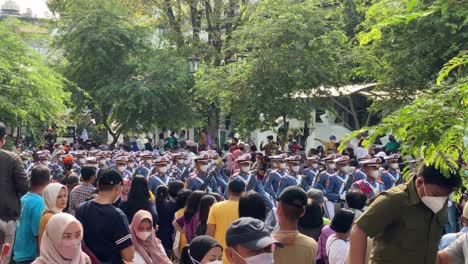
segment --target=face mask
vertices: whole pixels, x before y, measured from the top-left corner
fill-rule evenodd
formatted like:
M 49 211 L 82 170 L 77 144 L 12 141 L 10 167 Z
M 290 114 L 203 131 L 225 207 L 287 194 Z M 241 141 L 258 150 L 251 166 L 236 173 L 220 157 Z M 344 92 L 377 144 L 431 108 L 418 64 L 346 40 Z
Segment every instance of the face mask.
M 145 160 L 146 164 L 151 165 L 153 164 L 153 161 L 151 160 L 146 160 L 146 162 Z
M 348 173 L 349 171 L 349 166 L 344 166 L 340 168 L 341 171 L 345 173 Z
M 327 167 L 332 170 L 336 168 L 336 164 L 332 163 L 330 164 L 328 164 Z
M 378 170 L 374 170 L 376 171 L 371 171 L 371 173 L 370 173 L 372 178 L 377 179 L 380 175 L 380 171 Z
M 105 165 L 106 161 L 107 160 L 101 160 L 98 162 L 102 165 Z
M 202 172 L 206 172 L 208 169 L 209 165 L 205 164 L 206 165 L 202 165 L 201 164 L 200 169 Z
M 177 162 L 177 164 L 181 165 L 184 164 L 184 160 L 182 159 L 178 159 Z
M 399 168 L 399 167 L 398 163 L 392 163 L 388 166 L 391 168 L 395 170 Z
M 184 159 L 183 164 L 188 165 L 189 164 L 189 160 L 187 160 L 189 159 L 185 160 Z
M 45 166 L 48 166 L 49 165 L 49 161 L 41 161 L 41 164 Z
M 249 166 L 242 166 L 241 169 L 242 172 L 247 173 L 249 172 L 250 168 Z
M 278 167 L 276 163 L 272 163 L 271 165 L 273 168 L 277 168 Z
M 130 168 L 134 166 L 134 163 L 127 163 L 127 167 L 131 167 Z
M 280 163 L 279 166 L 279 168 L 284 169 L 286 168 L 286 164 L 284 163 Z
M 427 196 L 426 188 L 424 182 L 423 185 L 424 191 L 426 196 L 421 197 L 421 201 L 430 209 L 435 213 L 439 212 L 447 202 L 448 196 L 441 197 L 431 196 Z
M 168 170 L 167 167 L 160 167 L 159 170 L 162 174 L 165 174 L 167 171 Z
M 312 168 L 317 169 L 318 167 L 318 163 L 313 163 L 311 166 Z
M 248 258 L 244 258 L 238 254 L 235 250 L 233 250 L 237 256 L 238 255 L 241 258 L 248 264 L 273 264 L 274 262 L 274 260 L 273 253 L 264 253 L 254 256 Z
M 85 163 L 85 159 L 79 159 L 79 163 L 84 164 Z
M 81 241 L 77 239 L 68 239 L 66 240 L 62 240 L 62 242 L 58 247 L 59 254 L 65 259 L 70 260 L 78 253 L 80 249 Z
M 206 264 L 222 264 L 223 263 L 222 260 L 217 260 L 209 262 Z
M 124 166 L 118 166 L 117 168 L 119 172 L 123 173 L 125 171 L 126 167 Z
M 297 173 L 298 171 L 299 173 L 300 166 L 292 166 L 291 169 L 292 171 Z
M 139 158 L 138 156 L 136 159 L 137 162 L 140 162 L 141 160 L 140 156 Z
M 56 158 L 58 162 L 62 162 L 63 158 L 62 156 L 57 156 L 57 158 Z
M 143 241 L 145 241 L 151 236 L 152 232 L 137 232 L 136 234 L 138 238 L 142 240 Z

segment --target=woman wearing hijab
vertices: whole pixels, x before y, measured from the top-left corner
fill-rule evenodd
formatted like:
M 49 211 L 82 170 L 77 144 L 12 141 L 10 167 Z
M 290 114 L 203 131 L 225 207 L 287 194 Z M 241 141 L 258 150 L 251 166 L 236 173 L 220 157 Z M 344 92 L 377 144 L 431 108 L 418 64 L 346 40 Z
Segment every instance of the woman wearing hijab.
M 43 193 L 43 197 L 45 205 L 45 209 L 42 215 L 39 226 L 39 238 L 38 236 L 39 246 L 40 246 L 42 239 L 43 234 L 46 228 L 47 223 L 54 214 L 61 213 L 65 209 L 67 205 L 68 195 L 67 187 L 59 183 L 51 183 L 45 187 Z
M 134 216 L 130 228 L 132 239 L 135 249 L 135 254 L 133 262 L 135 264 L 161 264 L 172 263 L 167 256 L 162 245 L 161 241 L 156 237 L 155 232 L 153 225 L 152 215 L 148 211 L 140 210 Z
M 32 264 L 92 264 L 89 258 L 81 249 L 81 241 L 83 237 L 83 229 L 81 223 L 76 218 L 69 214 L 63 213 L 55 213 L 50 219 L 46 227 L 42 240 L 40 248 L 40 256 Z
M 203 236 L 199 236 L 193 239 L 191 243 L 184 248 L 181 259 L 181 264 L 222 264 L 223 249 L 221 245 L 213 238 L 204 234 Z

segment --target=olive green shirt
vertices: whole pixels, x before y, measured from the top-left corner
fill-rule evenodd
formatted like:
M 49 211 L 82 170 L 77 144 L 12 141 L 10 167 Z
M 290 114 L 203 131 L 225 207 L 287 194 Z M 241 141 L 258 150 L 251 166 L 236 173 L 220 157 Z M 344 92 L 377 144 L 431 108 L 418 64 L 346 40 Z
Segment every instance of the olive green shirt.
M 441 238 L 444 225 L 448 222 L 447 211 L 447 205 L 435 215 L 428 207 L 422 203 L 420 198 L 415 189 L 414 177 L 407 183 L 399 185 L 391 189 L 381 193 L 357 221 L 356 224 L 370 237 L 374 239 L 373 249 L 371 255 L 369 263 L 372 264 L 392 263 L 399 264 L 409 263 L 414 264 L 428 264 L 435 263 L 438 249 L 438 243 Z

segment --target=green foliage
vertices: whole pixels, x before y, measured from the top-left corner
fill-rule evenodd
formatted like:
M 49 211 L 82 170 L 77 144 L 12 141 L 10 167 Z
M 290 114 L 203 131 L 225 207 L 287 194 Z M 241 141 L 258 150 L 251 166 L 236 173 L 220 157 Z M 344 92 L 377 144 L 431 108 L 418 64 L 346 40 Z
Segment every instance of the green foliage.
M 444 66 L 440 71 L 437 80 L 437 85 L 440 85 L 443 79 L 445 79 L 453 70 L 458 68 L 461 70 L 462 66 L 468 64 L 468 50 L 465 50 L 460 52 L 457 56 L 451 59 Z
M 58 117 L 66 108 L 66 102 L 69 100 L 70 94 L 64 91 L 64 86 L 65 80 L 61 75 L 55 72 L 49 67 L 47 59 L 39 54 L 26 43 L 28 36 L 20 32 L 29 26 L 18 21 L 13 19 L 7 19 L 0 22 L 0 40 L 1 45 L 0 52 L 0 120 L 11 126 L 20 125 L 32 127 L 40 127 L 46 122 L 53 120 L 59 125 L 62 124 Z

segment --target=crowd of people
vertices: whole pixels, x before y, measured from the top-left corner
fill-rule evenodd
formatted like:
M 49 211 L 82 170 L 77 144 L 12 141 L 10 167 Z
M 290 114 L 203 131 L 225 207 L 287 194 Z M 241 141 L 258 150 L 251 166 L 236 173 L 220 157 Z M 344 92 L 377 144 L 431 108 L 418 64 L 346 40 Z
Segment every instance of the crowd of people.
M 448 198 L 462 183 L 459 173 L 444 174 L 434 166 L 423 164 L 405 181 L 401 171 L 406 162 L 398 153 L 398 145 L 394 139 L 381 149 L 374 147 L 363 151 L 362 143 L 338 153 L 336 137 L 332 135 L 329 142 L 323 142 L 324 148 L 312 149 L 306 156 L 293 140 L 287 154 L 281 152 L 271 138 L 259 150 L 233 139 L 226 151 L 207 150 L 199 151 L 199 145 L 190 140 L 184 141 L 184 148 L 174 142 L 172 148 L 135 151 L 90 149 L 76 150 L 65 144 L 49 151 L 44 149 L 31 153 L 25 152 L 20 155 L 2 149 L 6 139 L 5 126 L 0 123 L 0 235 L 0 263 L 178 263 L 186 264 L 227 263 L 235 264 L 258 263 L 353 263 L 463 263 L 468 249 L 468 210 L 463 197 L 458 202 Z M 453 223 L 449 223 L 449 209 L 453 206 L 463 212 L 459 223 L 466 226 L 459 231 L 455 213 Z

